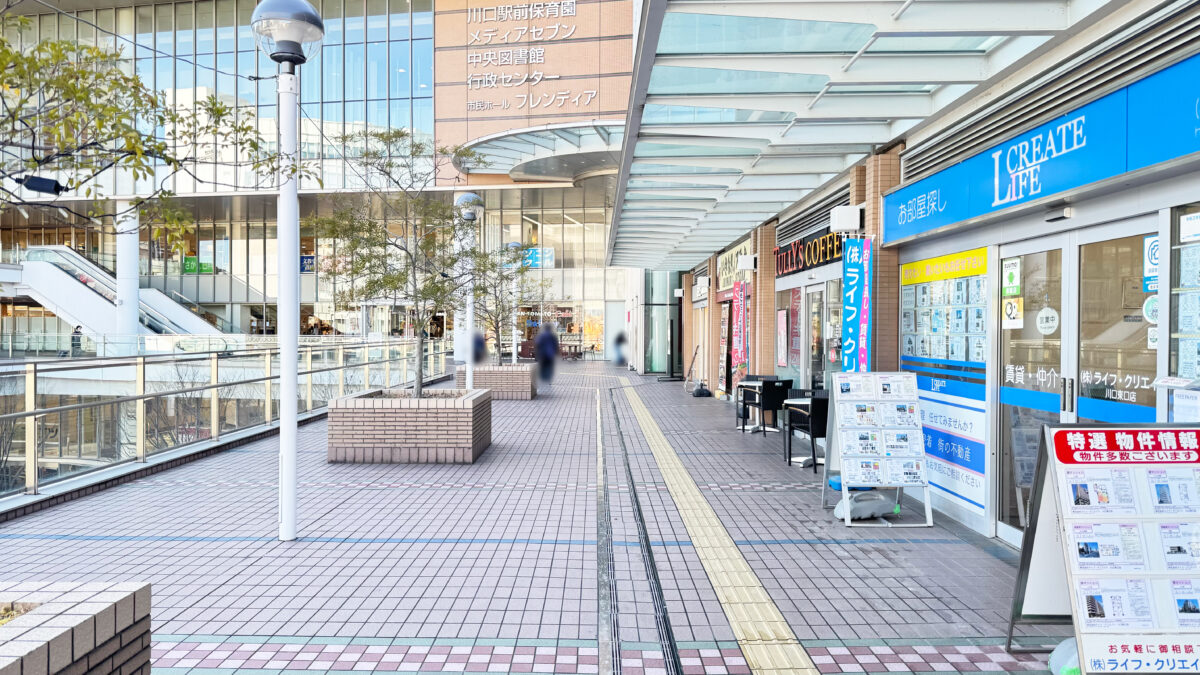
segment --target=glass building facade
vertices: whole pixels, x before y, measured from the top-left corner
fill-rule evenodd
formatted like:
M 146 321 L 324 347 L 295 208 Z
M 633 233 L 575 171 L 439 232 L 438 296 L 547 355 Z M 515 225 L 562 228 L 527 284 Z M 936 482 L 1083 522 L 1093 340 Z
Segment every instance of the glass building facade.
M 347 160 L 357 150 L 342 137 L 369 128 L 406 128 L 423 137 L 434 136 L 433 0 L 312 0 L 325 21 L 326 35 L 317 57 L 301 68 L 301 159 L 318 163 L 319 175 L 301 185 L 301 216 L 329 212 L 336 194 L 367 190 Z M 257 50 L 249 22 L 256 0 L 197 0 L 38 14 L 22 34 L 8 36 L 26 46 L 45 39 L 77 40 L 118 50 L 126 67 L 178 105 L 213 95 L 254 119 L 267 140 L 276 136 L 276 65 Z M 278 269 L 274 187 L 237 164 L 237 148 L 216 148 L 215 163 L 199 165 L 198 179 L 179 174 L 166 183 L 195 215 L 196 225 L 182 252 L 173 250 L 142 227 L 141 260 L 142 287 L 157 288 L 228 332 L 273 333 Z M 623 300 L 624 271 L 604 269 L 613 184 L 612 177 L 598 177 L 569 188 L 471 188 L 484 197 L 486 212 L 481 244 L 490 247 L 516 242 L 541 250 L 540 264 L 531 273 L 548 284 L 545 303 L 526 309 L 526 331 L 552 318 L 562 331 L 580 332 L 585 343 L 602 346 L 606 300 Z M 411 330 L 402 308 L 341 306 L 336 280 L 322 276 L 320 261 L 336 252 L 336 244 L 301 226 L 302 332 L 390 332 Z M 112 271 L 116 243 L 110 226 L 66 221 L 56 214 L 0 214 L 0 246 L 6 259 L 17 259 L 28 246 L 65 245 Z M 150 191 L 152 185 L 122 185 L 114 178 L 105 190 L 110 194 Z

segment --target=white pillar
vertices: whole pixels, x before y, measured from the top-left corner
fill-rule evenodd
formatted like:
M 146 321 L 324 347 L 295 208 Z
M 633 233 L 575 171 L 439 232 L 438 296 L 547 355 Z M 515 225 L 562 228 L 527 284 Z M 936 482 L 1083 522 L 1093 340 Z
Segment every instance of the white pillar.
M 514 275 L 512 283 L 512 300 L 513 304 L 512 309 L 512 344 L 511 363 L 515 365 L 517 361 L 519 341 L 518 335 L 519 307 L 518 301 L 519 295 L 519 289 L 518 278 Z M 522 245 L 518 242 L 511 242 L 507 245 L 512 249 L 519 249 Z
M 118 342 L 126 353 L 135 353 L 138 341 L 136 336 L 140 333 L 139 309 L 140 302 L 139 245 L 139 215 L 137 209 L 131 208 L 129 201 L 119 201 L 116 205 L 116 213 L 121 214 L 115 219 L 116 241 L 117 328 Z
M 517 300 L 519 293 L 518 279 L 515 276 L 512 283 L 512 296 L 513 300 L 512 315 L 512 346 L 511 363 L 515 365 L 517 361 L 519 342 L 519 333 L 518 329 L 519 315 L 519 307 Z
M 278 113 L 281 160 L 280 188 L 277 211 L 278 267 L 277 326 L 277 340 L 280 352 L 279 393 L 279 540 L 293 541 L 297 535 L 297 428 L 299 297 L 299 228 L 298 180 L 290 174 L 297 155 L 298 138 L 297 123 L 298 112 L 297 79 L 292 64 L 282 64 L 277 84 L 279 101 Z
M 474 323 L 475 315 L 475 299 L 473 293 L 468 293 L 464 332 L 468 334 L 469 347 L 467 355 L 464 385 L 466 389 L 474 389 L 474 369 L 475 361 L 474 357 L 475 339 L 475 327 Z
M 466 315 L 468 309 L 464 308 L 456 310 L 453 314 L 454 327 L 453 344 L 453 359 L 456 365 L 462 365 L 465 369 L 465 365 L 471 361 L 471 341 L 468 336 Z

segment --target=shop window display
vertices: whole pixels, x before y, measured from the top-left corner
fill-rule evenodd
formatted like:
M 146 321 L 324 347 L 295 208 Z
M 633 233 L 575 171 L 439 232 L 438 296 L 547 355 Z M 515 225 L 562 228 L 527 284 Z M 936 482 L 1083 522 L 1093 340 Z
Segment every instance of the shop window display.
M 1173 286 L 1171 290 L 1171 324 L 1169 370 L 1170 375 L 1191 380 L 1200 379 L 1200 203 L 1177 208 L 1173 215 L 1171 259 Z M 1174 422 L 1200 422 L 1200 392 L 1176 389 L 1172 392 L 1170 418 Z
M 916 374 L 924 409 L 922 414 L 930 483 L 939 489 L 939 493 L 960 507 L 982 515 L 987 496 L 986 463 L 987 428 L 985 374 L 988 357 L 988 285 L 986 249 L 982 248 L 906 264 L 901 269 L 901 369 Z

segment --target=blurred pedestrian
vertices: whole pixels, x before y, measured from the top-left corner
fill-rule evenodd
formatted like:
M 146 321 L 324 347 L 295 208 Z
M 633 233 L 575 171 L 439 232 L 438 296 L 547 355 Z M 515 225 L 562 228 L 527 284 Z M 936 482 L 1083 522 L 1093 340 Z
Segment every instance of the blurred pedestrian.
M 77 325 L 71 335 L 71 357 L 77 357 L 82 355 L 82 340 L 83 334 L 81 325 Z
M 534 347 L 535 357 L 539 367 L 540 378 L 544 381 L 548 382 L 553 378 L 554 363 L 558 353 L 559 345 L 553 330 L 549 324 L 544 324 L 535 341 Z
M 477 364 L 482 363 L 486 357 L 487 350 L 484 336 L 480 332 L 475 332 L 473 339 L 473 361 Z
M 619 331 L 614 340 L 616 365 L 621 366 L 626 366 L 625 347 L 627 342 L 627 338 L 624 331 Z

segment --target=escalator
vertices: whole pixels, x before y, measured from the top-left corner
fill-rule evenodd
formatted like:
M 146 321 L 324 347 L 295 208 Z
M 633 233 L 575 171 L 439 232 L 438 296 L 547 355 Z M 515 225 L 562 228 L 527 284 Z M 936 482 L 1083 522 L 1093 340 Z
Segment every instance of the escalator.
M 31 298 L 71 324 L 81 325 L 87 333 L 111 335 L 119 331 L 116 302 L 117 298 L 116 279 L 108 271 L 66 246 L 34 246 L 25 251 L 20 264 L 20 278 L 16 291 Z M 221 334 L 220 330 L 199 315 L 155 289 L 140 289 L 139 318 L 143 334 Z

